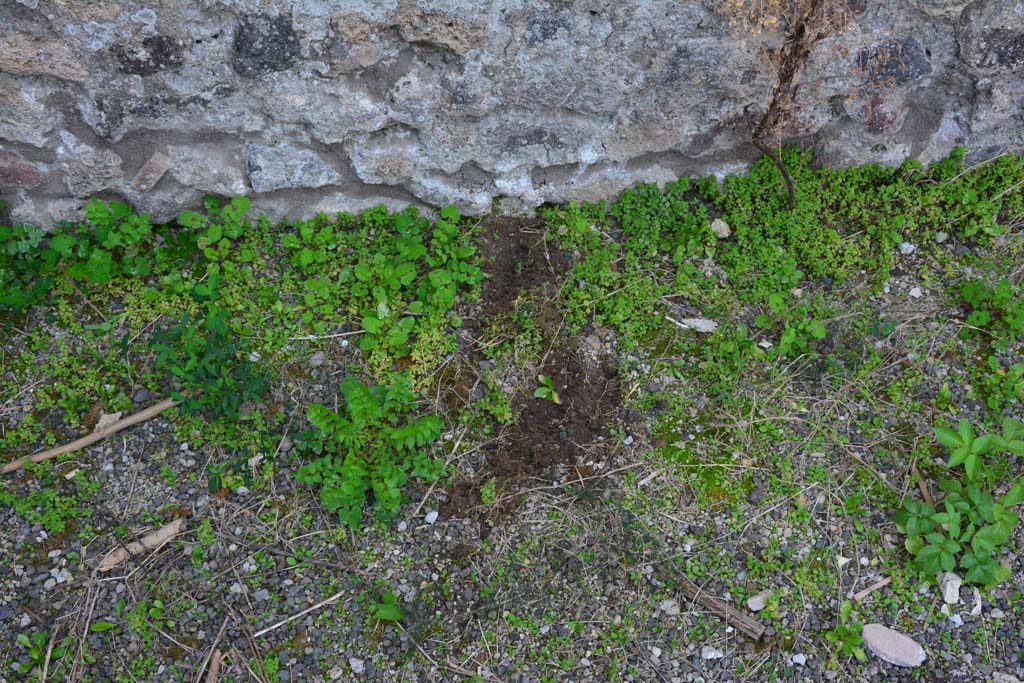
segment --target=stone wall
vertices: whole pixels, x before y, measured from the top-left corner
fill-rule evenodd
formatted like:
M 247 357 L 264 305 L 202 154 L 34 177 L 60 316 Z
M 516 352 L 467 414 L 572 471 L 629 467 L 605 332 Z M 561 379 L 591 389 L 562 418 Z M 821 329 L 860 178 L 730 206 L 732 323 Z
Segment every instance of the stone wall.
M 714 7 L 722 1 L 650 0 L 243 0 L 1 0 L 0 5 L 0 195 L 14 220 L 46 225 L 78 215 L 85 197 L 122 198 L 162 220 L 199 205 L 204 194 L 253 196 L 255 210 L 276 217 L 361 209 L 377 203 L 457 204 L 467 213 L 528 208 L 546 201 L 610 197 L 635 181 L 663 181 L 681 175 L 738 172 L 757 155 L 749 140 L 774 81 L 764 53 L 780 36 L 748 37 Z M 907 155 L 931 161 L 964 143 L 977 158 L 1024 142 L 1024 0 L 849 0 L 850 25 L 814 48 L 799 91 L 799 111 L 786 136 L 814 150 L 819 163 L 898 162 Z

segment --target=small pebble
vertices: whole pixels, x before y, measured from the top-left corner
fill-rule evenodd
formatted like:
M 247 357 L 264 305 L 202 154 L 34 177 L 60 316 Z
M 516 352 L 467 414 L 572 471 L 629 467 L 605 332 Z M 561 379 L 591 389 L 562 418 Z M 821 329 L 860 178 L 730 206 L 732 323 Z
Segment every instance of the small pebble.
M 433 524 L 437 521 L 439 514 L 436 510 L 428 511 L 424 517 L 424 521 L 428 524 Z
M 701 648 L 701 658 L 705 660 L 715 660 L 724 658 L 725 654 L 721 649 L 706 645 Z
M 710 225 L 710 228 L 713 234 L 719 239 L 727 239 L 731 234 L 731 229 L 727 222 L 717 217 Z
M 798 666 L 803 666 L 807 663 L 807 658 L 805 654 L 801 653 L 798 653 L 791 656 L 791 664 Z
M 349 663 L 352 670 L 354 674 L 360 675 L 364 673 L 365 669 L 365 664 L 363 660 L 355 657 L 349 657 Z
M 765 608 L 767 600 L 773 596 L 773 590 L 769 589 L 765 589 L 747 599 L 747 606 L 751 611 L 758 612 Z
M 913 244 L 908 242 L 904 242 L 900 244 L 900 253 L 903 255 L 908 255 L 913 253 L 918 248 Z
M 909 296 L 912 298 L 921 298 L 923 295 L 922 289 L 919 287 L 913 287 L 909 292 Z

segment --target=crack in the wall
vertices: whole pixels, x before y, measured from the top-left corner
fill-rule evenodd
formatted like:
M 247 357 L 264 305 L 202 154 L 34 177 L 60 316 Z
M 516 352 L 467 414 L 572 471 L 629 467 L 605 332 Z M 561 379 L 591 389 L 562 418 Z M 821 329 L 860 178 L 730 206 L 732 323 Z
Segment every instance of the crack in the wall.
M 0 177 L 12 179 L 0 192 L 22 219 L 44 221 L 76 200 L 67 199 L 68 187 L 122 192 L 168 216 L 209 187 L 252 192 L 254 169 L 238 161 L 238 150 L 255 150 L 267 161 L 279 159 L 276 178 L 261 164 L 257 188 L 283 188 L 254 195 L 261 207 L 271 197 L 282 213 L 303 216 L 310 208 L 344 200 L 431 203 L 459 202 L 470 212 L 488 211 L 494 199 L 507 194 L 527 207 L 579 193 L 615 192 L 631 182 L 734 169 L 754 158 L 747 134 L 761 102 L 756 40 L 735 34 L 709 4 L 656 0 L 546 5 L 494 0 L 483 13 L 446 0 L 383 4 L 366 1 L 337 12 L 320 0 L 252 4 L 240 2 L 148 4 L 138 0 L 118 0 L 116 11 L 101 5 L 40 0 L 39 12 L 10 11 L 0 18 L 0 39 L 23 34 L 65 60 L 43 64 L 29 55 L 12 66 L 18 76 L 0 76 L 0 100 L 9 140 L 0 140 Z M 983 147 L 1021 134 L 1024 123 L 1008 92 L 1024 91 L 1014 17 L 998 0 L 977 0 L 957 11 L 923 13 L 919 3 L 866 4 L 847 66 L 864 65 L 836 72 L 820 63 L 826 91 L 819 100 L 794 98 L 807 117 L 796 121 L 785 139 L 806 141 L 833 163 L 895 159 L 905 149 L 929 159 L 945 153 L 955 137 Z M 158 152 L 173 148 L 185 164 L 185 149 L 224 167 L 204 175 L 173 167 L 153 181 L 150 196 L 132 196 L 131 180 Z M 102 182 L 73 174 L 105 159 Z M 80 142 L 58 151 L 62 131 Z M 144 9 L 152 21 L 144 25 L 130 18 Z

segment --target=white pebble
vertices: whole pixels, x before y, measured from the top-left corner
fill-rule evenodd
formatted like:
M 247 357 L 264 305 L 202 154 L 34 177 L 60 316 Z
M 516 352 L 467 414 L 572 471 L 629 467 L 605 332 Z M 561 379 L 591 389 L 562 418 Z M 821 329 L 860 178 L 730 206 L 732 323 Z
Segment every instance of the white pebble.
M 904 242 L 900 244 L 900 251 L 902 255 L 908 255 L 913 253 L 917 248 L 917 246 L 908 242 Z
M 791 664 L 799 666 L 804 666 L 807 661 L 806 654 L 798 653 L 791 656 Z
M 921 298 L 923 295 L 922 289 L 919 287 L 913 287 L 909 292 L 909 296 L 913 298 Z
M 768 600 L 774 595 L 773 590 L 769 589 L 765 589 L 747 599 L 747 607 L 752 611 L 757 612 L 764 609 Z
M 676 616 L 680 614 L 680 609 L 678 603 L 672 599 L 667 599 L 662 601 L 659 606 L 662 611 L 668 615 L 672 616 Z
M 701 648 L 701 657 L 705 660 L 714 660 L 724 658 L 725 654 L 721 649 L 706 645 Z
M 349 657 L 349 663 L 352 670 L 354 674 L 360 675 L 364 673 L 365 669 L 365 665 L 364 660 L 353 657 Z
M 424 520 L 427 524 L 433 524 L 437 521 L 439 514 L 436 510 L 431 510 L 425 515 Z

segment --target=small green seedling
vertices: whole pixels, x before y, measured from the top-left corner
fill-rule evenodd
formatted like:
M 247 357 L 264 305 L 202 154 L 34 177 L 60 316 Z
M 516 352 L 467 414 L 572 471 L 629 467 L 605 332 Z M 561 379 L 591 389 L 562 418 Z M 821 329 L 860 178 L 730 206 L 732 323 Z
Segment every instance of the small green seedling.
M 862 645 L 863 637 L 863 624 L 860 620 L 852 620 L 852 605 L 849 601 L 845 601 L 840 605 L 839 617 L 835 628 L 824 633 L 826 640 L 837 644 L 842 654 L 853 657 L 862 663 L 868 660 Z
M 379 621 L 398 622 L 403 618 L 402 612 L 397 603 L 397 596 L 391 591 L 387 591 L 381 596 L 380 601 L 372 605 L 373 618 Z
M 538 375 L 537 379 L 542 385 L 535 390 L 534 397 L 546 399 L 556 404 L 561 405 L 561 399 L 558 393 L 555 389 L 551 378 L 545 375 Z

